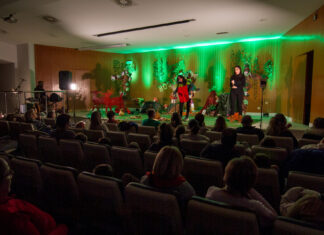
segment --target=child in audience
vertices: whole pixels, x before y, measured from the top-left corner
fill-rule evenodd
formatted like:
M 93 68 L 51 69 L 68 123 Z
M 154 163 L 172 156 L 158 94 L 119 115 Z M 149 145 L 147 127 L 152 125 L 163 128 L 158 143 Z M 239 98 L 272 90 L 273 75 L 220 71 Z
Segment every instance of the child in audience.
M 176 128 L 175 135 L 178 147 L 179 145 L 180 147 L 180 138 L 182 134 L 185 134 L 185 127 L 182 125 L 180 125 Z
M 227 127 L 225 118 L 223 116 L 219 116 L 216 120 L 215 125 L 212 130 L 213 131 L 219 132 L 223 132 Z
M 143 126 L 154 126 L 156 129 L 160 124 L 160 122 L 155 120 L 154 121 L 155 115 L 155 110 L 153 109 L 149 109 L 147 112 L 148 118 L 143 120 L 142 123 Z
M 258 128 L 252 126 L 253 120 L 251 116 L 249 115 L 245 115 L 242 119 L 241 124 L 242 122 L 242 127 L 239 127 L 236 129 L 237 133 L 252 135 L 257 135 L 259 140 L 259 141 L 263 139 L 264 138 L 264 134 L 262 130 Z
M 200 134 L 204 135 L 208 130 L 208 128 L 206 128 L 204 120 L 204 115 L 201 113 L 197 113 L 195 116 L 195 120 L 197 120 L 200 128 L 199 130 L 199 134 Z
M 52 130 L 51 128 L 46 125 L 42 122 L 38 120 L 37 119 L 37 115 L 35 109 L 32 108 L 28 110 L 27 111 L 24 115 L 25 121 L 27 123 L 31 123 L 36 130 L 44 132 L 48 134 L 50 134 Z
M 108 129 L 106 126 L 106 125 L 103 124 L 101 119 L 101 115 L 99 111 L 96 111 L 92 113 L 90 121 L 90 128 L 88 129 L 93 130 L 103 130 L 105 134 L 107 133 Z
M 66 114 L 62 114 L 58 116 L 56 120 L 56 130 L 54 130 L 51 132 L 51 136 L 57 139 L 58 142 L 61 139 L 73 139 L 75 138 L 75 134 L 70 130 L 69 131 L 70 122 L 69 124 L 70 116 Z
M 178 112 L 174 112 L 172 115 L 171 120 L 171 124 L 173 128 L 176 128 L 180 125 L 182 125 L 182 122 L 180 114 Z
M 107 176 L 112 177 L 113 175 L 113 170 L 111 166 L 112 165 L 106 164 L 99 164 L 93 169 L 93 173 L 97 175 L 103 176 Z
M 277 216 L 276 212 L 268 202 L 253 188 L 255 184 L 257 176 L 257 168 L 254 162 L 248 157 L 239 157 L 231 160 L 226 167 L 224 176 L 225 188 L 219 188 L 215 186 L 211 186 L 207 191 L 206 198 L 227 203 L 234 206 L 241 207 L 254 211 L 259 219 L 262 228 L 270 227 L 273 223 Z
M 115 113 L 112 111 L 108 111 L 107 114 L 107 119 L 108 117 L 107 123 L 116 123 L 117 125 L 118 121 L 116 120 L 115 119 Z
M 158 152 L 165 146 L 169 145 L 173 145 L 173 129 L 171 125 L 172 124 L 168 124 L 164 123 L 160 125 L 159 130 L 159 138 L 157 142 L 152 144 L 147 151 Z
M 188 139 L 196 141 L 205 141 L 210 142 L 210 139 L 206 136 L 199 134 L 200 127 L 198 121 L 194 119 L 193 119 L 189 121 L 188 126 L 190 130 L 190 134 L 183 134 L 181 137 L 181 139 Z

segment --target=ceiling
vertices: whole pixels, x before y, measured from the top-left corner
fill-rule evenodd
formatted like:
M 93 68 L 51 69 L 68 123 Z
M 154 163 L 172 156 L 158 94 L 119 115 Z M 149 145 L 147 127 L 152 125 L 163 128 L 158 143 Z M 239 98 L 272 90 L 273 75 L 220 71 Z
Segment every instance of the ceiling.
M 315 11 L 323 5 L 323 0 L 193 0 L 133 0 L 133 5 L 126 7 L 120 7 L 115 0 L 0 0 L 0 16 L 3 17 L 15 12 L 14 17 L 18 19 L 18 24 L 9 24 L 0 19 L 0 41 L 16 44 L 23 43 L 31 43 L 67 47 L 74 48 L 121 43 L 128 43 L 129 47 L 109 49 L 108 51 L 122 53 L 143 49 L 168 47 L 205 42 L 229 40 L 243 38 L 282 35 Z M 98 38 L 92 35 L 102 33 L 177 21 L 187 19 L 196 19 L 189 23 L 134 32 L 124 33 Z M 41 18 L 45 15 L 49 15 L 58 19 L 58 23 L 48 23 Z M 219 36 L 215 33 L 224 31 L 230 33 Z

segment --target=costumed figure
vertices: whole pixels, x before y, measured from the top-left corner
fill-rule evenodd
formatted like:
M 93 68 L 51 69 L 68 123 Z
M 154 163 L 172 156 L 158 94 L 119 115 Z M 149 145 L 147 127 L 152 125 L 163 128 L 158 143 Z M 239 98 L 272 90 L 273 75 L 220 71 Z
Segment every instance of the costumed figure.
M 177 88 L 173 93 L 175 96 L 177 92 L 178 94 L 179 99 L 180 103 L 179 108 L 179 113 L 182 118 L 183 111 L 183 107 L 185 103 L 187 103 L 186 118 L 187 121 L 189 118 L 190 104 L 189 91 L 187 83 L 187 81 L 183 75 L 178 75 L 177 80 Z
M 191 71 L 189 71 L 187 75 L 187 82 L 189 97 L 190 100 L 189 101 L 192 112 L 194 112 L 194 105 L 193 98 L 195 94 L 195 92 L 201 90 L 195 86 L 196 79 Z
M 200 113 L 201 113 L 205 114 L 207 109 L 212 106 L 214 106 L 216 108 L 218 104 L 218 99 L 216 91 L 215 92 L 214 90 L 210 92 L 209 96 L 208 96 L 204 106 L 203 107 L 200 111 Z M 215 114 L 216 116 L 216 111 Z
M 242 117 L 242 108 L 243 102 L 244 92 L 243 88 L 245 87 L 245 78 L 241 71 L 241 67 L 239 66 L 235 66 L 234 73 L 231 78 L 230 81 L 230 85 L 231 89 L 230 93 L 231 105 L 231 113 L 230 111 L 231 116 L 230 119 L 232 120 L 234 116 L 235 120 L 236 120 L 240 121 Z M 233 114 L 237 108 L 238 112 L 238 113 Z

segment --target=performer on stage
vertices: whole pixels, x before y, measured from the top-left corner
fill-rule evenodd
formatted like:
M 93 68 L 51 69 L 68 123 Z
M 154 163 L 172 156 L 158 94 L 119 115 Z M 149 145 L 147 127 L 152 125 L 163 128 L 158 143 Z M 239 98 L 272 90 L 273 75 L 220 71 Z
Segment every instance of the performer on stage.
M 187 83 L 187 81 L 183 75 L 178 75 L 177 80 L 177 86 L 176 90 L 173 92 L 175 96 L 177 92 L 178 93 L 179 101 L 180 101 L 179 112 L 180 116 L 182 117 L 184 103 L 187 103 L 186 121 L 187 120 L 189 119 L 190 106 L 189 91 Z
M 230 114 L 233 115 L 235 111 L 236 108 L 238 108 L 239 115 L 242 115 L 242 108 L 244 93 L 243 89 L 245 85 L 245 78 L 241 71 L 241 67 L 239 66 L 235 66 L 234 73 L 231 78 L 230 81 L 230 85 L 231 89 L 230 93 L 231 105 L 231 110 Z

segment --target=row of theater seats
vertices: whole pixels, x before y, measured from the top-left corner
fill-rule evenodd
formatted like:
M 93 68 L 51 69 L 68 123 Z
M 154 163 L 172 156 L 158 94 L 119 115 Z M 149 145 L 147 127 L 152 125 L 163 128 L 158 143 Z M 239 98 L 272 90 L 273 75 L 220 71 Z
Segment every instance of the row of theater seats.
M 189 202 L 187 208 L 184 212 L 185 220 L 183 218 L 176 197 L 171 194 L 160 192 L 156 189 L 136 183 L 130 183 L 125 188 L 120 180 L 112 177 L 98 176 L 88 172 L 80 172 L 73 168 L 48 163 L 42 164 L 40 161 L 21 157 L 11 157 L 7 155 L 0 155 L 7 160 L 15 172 L 12 184 L 12 190 L 17 196 L 41 207 L 63 221 L 78 222 L 104 230 L 122 231 L 126 234 L 246 234 L 259 234 L 258 221 L 254 213 L 219 202 L 210 200 L 197 196 L 193 197 Z M 323 234 L 324 230 L 308 223 L 282 217 L 278 217 L 274 224 L 273 234 Z M 314 176 L 305 176 L 297 172 L 291 172 L 288 181 L 289 188 L 296 185 L 307 187 L 321 185 L 324 190 L 324 178 L 318 179 Z M 307 177 L 309 182 L 305 185 Z

